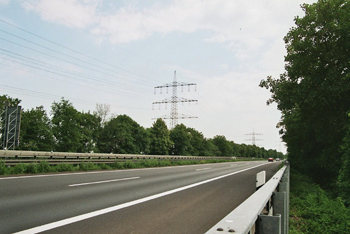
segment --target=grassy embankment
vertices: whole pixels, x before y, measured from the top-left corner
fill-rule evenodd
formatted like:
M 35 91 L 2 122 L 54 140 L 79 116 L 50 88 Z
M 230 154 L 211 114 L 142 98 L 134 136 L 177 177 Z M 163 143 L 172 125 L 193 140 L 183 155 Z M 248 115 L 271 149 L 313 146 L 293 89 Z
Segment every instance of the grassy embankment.
M 299 234 L 303 233 L 308 234 L 350 234 L 350 208 L 345 207 L 343 203 L 340 199 L 333 199 L 329 194 L 303 175 L 295 171 L 291 171 L 290 207 L 290 234 Z

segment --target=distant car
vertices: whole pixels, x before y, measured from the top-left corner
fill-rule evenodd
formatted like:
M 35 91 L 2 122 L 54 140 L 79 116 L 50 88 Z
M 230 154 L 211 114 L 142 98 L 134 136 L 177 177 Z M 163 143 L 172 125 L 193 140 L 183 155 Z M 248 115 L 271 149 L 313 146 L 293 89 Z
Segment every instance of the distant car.
M 275 160 L 272 158 L 268 158 L 268 162 L 273 162 Z
M 280 161 L 280 158 L 276 158 L 276 161 Z

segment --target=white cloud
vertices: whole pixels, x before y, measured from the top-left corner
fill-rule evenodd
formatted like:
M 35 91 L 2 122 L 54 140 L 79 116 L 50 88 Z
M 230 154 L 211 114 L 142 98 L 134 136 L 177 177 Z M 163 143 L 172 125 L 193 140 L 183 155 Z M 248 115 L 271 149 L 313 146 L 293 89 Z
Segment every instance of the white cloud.
M 269 38 L 280 34 L 281 29 L 286 25 L 281 25 L 280 16 L 289 12 L 288 5 L 296 5 L 293 0 L 282 1 L 269 0 L 249 2 L 242 0 L 235 1 L 219 0 L 177 0 L 167 5 L 156 4 L 147 8 L 137 8 L 133 5 L 128 6 L 111 11 L 99 11 L 103 4 L 103 1 L 91 0 L 42 0 L 32 5 L 25 2 L 26 9 L 38 12 L 42 18 L 48 21 L 82 29 L 87 29 L 100 36 L 107 37 L 112 43 L 124 43 L 136 40 L 144 39 L 156 33 L 165 34 L 176 31 L 180 32 L 191 33 L 200 30 L 205 30 L 213 32 L 212 36 L 206 39 L 215 42 L 230 44 L 233 48 L 237 47 L 236 41 L 253 46 L 259 46 L 263 43 L 261 38 Z
M 11 0 L 0 0 L 0 5 L 8 5 L 10 1 Z
M 28 10 L 34 11 L 40 14 L 43 19 L 47 21 L 65 25 L 65 26 L 78 28 L 81 29 L 85 29 L 96 23 L 96 8 L 98 4 L 98 1 L 92 0 L 41 0 L 33 3 L 29 2 L 24 2 L 23 6 Z

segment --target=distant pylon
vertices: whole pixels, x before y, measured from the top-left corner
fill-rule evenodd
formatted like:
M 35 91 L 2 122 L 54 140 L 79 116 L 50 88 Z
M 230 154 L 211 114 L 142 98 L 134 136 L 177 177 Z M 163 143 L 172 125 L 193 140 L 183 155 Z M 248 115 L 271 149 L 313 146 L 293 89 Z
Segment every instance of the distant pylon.
M 170 127 L 171 129 L 175 127 L 178 123 L 178 119 L 192 118 L 196 118 L 198 117 L 190 116 L 186 116 L 182 114 L 181 118 L 179 116 L 177 107 L 177 103 L 180 102 L 184 103 L 185 102 L 198 102 L 198 100 L 191 99 L 179 98 L 177 95 L 177 87 L 180 86 L 183 88 L 184 86 L 188 86 L 188 90 L 190 91 L 190 86 L 195 86 L 195 90 L 196 88 L 196 84 L 194 83 L 189 83 L 177 82 L 176 77 L 176 71 L 174 71 L 174 78 L 172 83 L 168 83 L 164 85 L 155 87 L 155 95 L 157 89 L 167 88 L 172 87 L 172 94 L 171 98 L 167 98 L 161 101 L 157 102 L 153 102 L 152 104 L 160 104 L 158 105 L 171 103 L 171 108 L 170 117 L 166 116 L 160 117 L 163 119 L 170 119 Z
M 258 141 L 262 141 L 262 139 L 258 139 L 254 136 L 260 135 L 264 135 L 260 133 L 256 133 L 254 130 L 254 128 L 252 133 L 244 134 L 246 135 L 250 135 L 253 137 L 250 139 L 246 139 L 246 141 L 251 141 L 252 143 L 252 145 L 256 145 L 256 143 L 254 142 Z

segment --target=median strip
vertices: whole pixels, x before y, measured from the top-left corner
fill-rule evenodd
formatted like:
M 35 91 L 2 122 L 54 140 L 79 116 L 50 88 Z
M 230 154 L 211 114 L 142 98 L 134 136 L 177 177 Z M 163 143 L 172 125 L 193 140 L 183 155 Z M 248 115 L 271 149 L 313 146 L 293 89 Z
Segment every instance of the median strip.
M 69 185 L 69 187 L 75 187 L 80 186 L 91 185 L 96 184 L 107 183 L 120 181 L 131 180 L 135 179 L 139 179 L 141 177 L 132 177 L 130 178 L 126 178 L 111 180 L 102 181 L 92 182 L 87 183 L 75 184 Z

